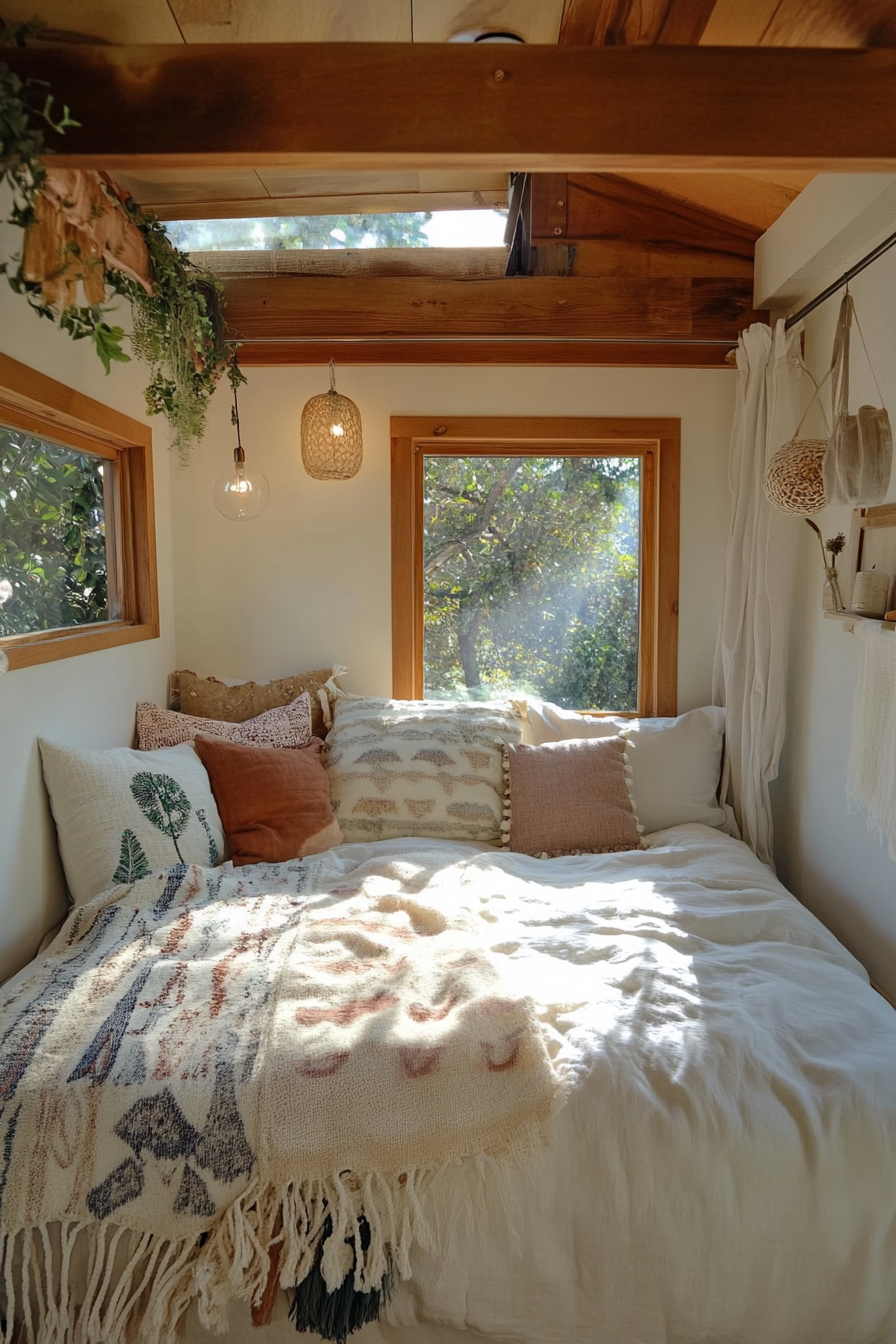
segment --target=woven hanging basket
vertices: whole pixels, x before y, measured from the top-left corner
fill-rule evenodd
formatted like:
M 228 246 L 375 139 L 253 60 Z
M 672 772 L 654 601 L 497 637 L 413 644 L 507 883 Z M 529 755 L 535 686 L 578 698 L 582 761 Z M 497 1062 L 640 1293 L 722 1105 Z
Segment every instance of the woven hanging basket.
M 304 467 L 310 476 L 322 480 L 340 480 L 349 479 L 356 475 L 361 465 L 363 448 L 360 412 L 354 402 L 336 391 L 333 360 L 330 364 L 331 387 L 328 392 L 311 398 L 304 407 L 301 420 L 301 450 Z
M 817 513 L 825 507 L 827 502 L 823 478 L 823 465 L 827 443 L 825 439 L 793 439 L 783 445 L 774 455 L 767 466 L 763 483 L 766 496 L 775 507 L 786 514 L 807 515 Z

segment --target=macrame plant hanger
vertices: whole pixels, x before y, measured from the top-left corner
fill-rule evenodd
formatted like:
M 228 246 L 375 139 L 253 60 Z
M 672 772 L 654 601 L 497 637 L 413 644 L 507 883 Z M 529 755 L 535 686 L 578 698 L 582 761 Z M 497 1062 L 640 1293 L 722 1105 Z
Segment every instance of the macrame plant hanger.
M 833 427 L 823 465 L 824 491 L 830 504 L 871 505 L 882 502 L 888 489 L 892 464 L 892 436 L 888 414 L 847 282 L 839 313 L 829 373 L 833 376 L 831 393 Z M 853 416 L 848 411 L 849 396 L 851 325 L 854 319 L 880 403 L 879 408 L 863 404 Z

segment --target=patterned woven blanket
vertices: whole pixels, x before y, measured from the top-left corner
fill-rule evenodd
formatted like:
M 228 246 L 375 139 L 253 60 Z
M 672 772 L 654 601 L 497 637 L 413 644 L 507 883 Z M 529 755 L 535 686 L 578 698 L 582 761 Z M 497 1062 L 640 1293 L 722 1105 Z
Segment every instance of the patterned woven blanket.
M 0 992 L 0 1273 L 10 1337 L 16 1317 L 39 1344 L 173 1340 L 178 1321 L 195 1298 L 203 1324 L 221 1329 L 233 1297 L 250 1300 L 261 1314 L 279 1286 L 290 1289 L 315 1274 L 325 1297 L 349 1283 L 353 1292 L 375 1295 L 391 1267 L 407 1278 L 411 1244 L 432 1244 L 419 1196 L 434 1171 L 460 1157 L 519 1155 L 540 1140 L 558 1087 L 530 1001 L 508 996 L 493 965 L 478 948 L 465 865 L 437 868 L 431 851 L 415 860 L 368 862 L 344 877 L 326 855 L 290 865 L 266 865 L 231 873 L 183 865 L 113 889 L 73 913 L 47 955 Z

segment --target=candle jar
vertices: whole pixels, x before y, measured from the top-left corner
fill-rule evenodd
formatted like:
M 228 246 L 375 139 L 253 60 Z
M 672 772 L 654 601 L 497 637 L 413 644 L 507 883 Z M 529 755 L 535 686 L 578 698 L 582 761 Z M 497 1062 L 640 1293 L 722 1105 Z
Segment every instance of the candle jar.
M 890 584 L 890 576 L 875 570 L 867 570 L 856 574 L 852 605 L 852 610 L 869 617 L 882 617 L 886 611 Z

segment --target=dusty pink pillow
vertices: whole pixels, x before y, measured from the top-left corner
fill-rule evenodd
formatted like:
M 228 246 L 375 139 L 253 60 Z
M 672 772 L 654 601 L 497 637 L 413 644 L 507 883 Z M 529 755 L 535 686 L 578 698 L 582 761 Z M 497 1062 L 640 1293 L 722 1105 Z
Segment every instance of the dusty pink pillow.
M 227 722 L 192 716 L 144 702 L 137 704 L 137 736 L 139 750 L 157 750 L 192 741 L 200 734 L 240 745 L 277 748 L 300 748 L 308 745 L 312 740 L 310 696 L 306 691 L 288 704 L 270 709 L 255 717 L 240 723 Z
M 505 748 L 506 775 L 505 808 L 508 814 L 502 832 L 505 845 L 514 851 L 545 857 L 587 853 L 608 853 L 642 848 L 641 829 L 633 807 L 629 785 L 624 740 L 618 736 L 597 739 L 570 739 L 536 746 L 510 745 Z

